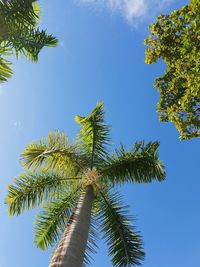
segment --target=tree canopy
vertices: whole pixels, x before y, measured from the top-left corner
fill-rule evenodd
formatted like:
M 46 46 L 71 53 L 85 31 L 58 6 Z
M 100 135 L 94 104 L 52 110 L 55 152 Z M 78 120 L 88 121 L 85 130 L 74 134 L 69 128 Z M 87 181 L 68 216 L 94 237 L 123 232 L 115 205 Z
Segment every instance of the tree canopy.
M 4 0 L 0 0 L 0 82 L 6 81 L 11 76 L 13 72 L 10 66 L 11 62 L 4 57 L 15 54 L 17 57 L 21 54 L 33 61 L 37 61 L 39 53 L 44 46 L 55 46 L 57 42 L 57 39 L 51 35 L 46 33 L 46 31 L 42 30 L 38 27 L 39 13 L 39 8 L 35 0 L 14 0 L 10 1 Z
M 155 62 L 160 58 L 162 58 L 166 65 L 166 70 L 163 76 L 156 79 L 154 85 L 158 90 L 160 94 L 160 100 L 157 106 L 161 121 L 165 122 L 172 121 L 180 133 L 180 139 L 189 139 L 200 136 L 200 51 L 200 4 L 199 0 L 191 0 L 189 4 L 184 6 L 180 9 L 172 12 L 168 15 L 162 15 L 158 16 L 157 21 L 150 26 L 150 36 L 143 42 L 147 45 L 145 62 L 148 64 Z

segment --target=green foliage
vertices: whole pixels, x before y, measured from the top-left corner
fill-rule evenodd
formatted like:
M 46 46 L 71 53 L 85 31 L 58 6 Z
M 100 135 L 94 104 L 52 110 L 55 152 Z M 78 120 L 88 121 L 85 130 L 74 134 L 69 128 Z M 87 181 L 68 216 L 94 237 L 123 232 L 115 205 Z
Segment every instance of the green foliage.
M 155 62 L 160 58 L 162 58 L 166 65 L 166 70 L 163 76 L 156 79 L 155 82 L 155 86 L 158 90 L 160 94 L 160 100 L 158 104 L 157 109 L 160 115 L 160 120 L 165 122 L 170 121 L 176 126 L 180 134 L 180 139 L 189 139 L 200 136 L 200 66 L 200 4 L 199 0 L 191 0 L 189 4 L 183 7 L 179 10 L 174 11 L 168 15 L 160 15 L 155 23 L 150 26 L 151 35 L 145 40 L 145 45 L 147 45 L 145 62 L 148 64 Z
M 91 219 L 89 232 L 88 239 L 86 247 L 86 249 L 84 257 L 83 267 L 90 265 L 92 263 L 93 259 L 92 255 L 96 253 L 98 248 L 98 247 L 97 243 L 99 239 L 98 236 L 98 230 L 100 226 L 98 223 L 96 214 L 92 213 Z
M 81 154 L 77 159 L 76 152 L 76 146 L 68 143 L 68 137 L 62 132 L 56 131 L 49 133 L 47 139 L 43 138 L 41 141 L 32 143 L 26 147 L 21 156 L 21 160 L 23 167 L 36 169 L 37 168 L 44 168 L 49 171 L 49 169 L 61 172 L 62 171 L 69 175 L 72 173 L 73 175 L 75 170 L 77 172 L 84 167 L 80 164 L 82 163 L 81 158 Z
M 121 199 L 118 193 L 110 192 L 104 195 L 102 192 L 100 192 L 101 196 L 100 210 L 99 212 L 100 218 L 102 225 L 105 239 L 109 247 L 109 254 L 112 258 L 113 265 L 118 267 L 123 266 L 131 266 L 140 265 L 140 261 L 144 259 L 144 254 L 142 246 L 142 242 L 140 237 L 131 223 L 132 219 L 131 217 L 127 215 L 127 206 L 123 206 L 121 203 Z
M 39 14 L 38 7 L 34 0 L 14 0 L 10 1 L 4 0 L 0 0 L 0 82 L 5 81 L 11 76 L 13 72 L 10 67 L 11 63 L 3 57 L 14 54 L 18 57 L 19 55 L 23 55 L 33 61 L 37 61 L 39 53 L 44 46 L 55 46 L 57 42 L 57 39 L 51 35 L 47 34 L 45 30 L 40 30 L 37 24 L 38 24 Z
M 159 181 L 165 180 L 165 173 L 163 165 L 159 158 L 158 150 L 159 144 L 158 142 L 150 142 L 145 145 L 143 141 L 135 144 L 133 150 L 125 151 L 124 147 L 122 144 L 119 150 L 116 150 L 112 157 L 108 157 L 106 163 L 102 168 L 100 172 L 105 179 L 109 179 L 113 183 L 135 182 L 140 183 L 149 183 L 156 179 Z
M 75 186 L 62 196 L 58 198 L 46 206 L 44 208 L 38 215 L 36 219 L 35 226 L 35 242 L 37 246 L 43 250 L 47 249 L 49 245 L 54 245 L 55 243 L 61 235 L 64 230 L 65 230 L 66 226 L 71 224 L 73 220 L 73 216 L 74 208 L 76 207 L 77 201 L 80 196 L 80 187 Z
M 107 151 L 106 147 L 109 143 L 109 126 L 105 124 L 104 120 L 104 116 L 103 103 L 98 103 L 94 109 L 91 113 L 91 114 L 85 117 L 77 116 L 75 118 L 76 122 L 80 124 L 81 125 L 81 129 L 78 136 L 78 142 L 85 152 L 90 155 L 91 159 L 91 168 L 92 168 L 94 164 L 98 162 L 99 158 L 101 158 L 105 156 Z
M 2 0 L 0 1 L 0 5 L 1 15 L 2 15 L 1 19 L 4 19 L 11 24 L 12 23 L 14 24 L 25 23 L 33 25 L 35 25 L 38 15 L 36 11 L 38 8 L 36 10 L 36 0 L 14 0 L 10 1 Z
M 13 73 L 10 67 L 9 67 L 11 63 L 5 59 L 0 57 L 0 81 L 5 81 L 9 78 L 10 78 Z M 0 48 L 0 54 L 4 54 L 2 53 L 6 54 L 4 52 L 5 50 Z M 2 50 L 3 52 L 1 52 Z
M 12 215 L 16 214 L 18 215 L 22 213 L 26 209 L 33 208 L 40 205 L 44 201 L 48 200 L 50 196 L 54 196 L 56 192 L 60 192 L 64 185 L 66 187 L 67 178 L 60 177 L 58 174 L 48 173 L 26 173 L 18 176 L 20 177 L 14 180 L 15 185 L 9 185 L 8 188 L 9 192 L 5 202 L 9 205 L 9 214 Z
M 47 137 L 38 142 L 34 142 L 26 147 L 22 154 L 21 159 L 22 165 L 25 169 L 25 174 L 21 175 L 14 181 L 14 185 L 10 185 L 8 189 L 9 193 L 6 201 L 9 206 L 9 211 L 11 215 L 22 213 L 25 209 L 29 209 L 37 206 L 43 206 L 44 209 L 38 215 L 35 225 L 35 244 L 42 249 L 47 249 L 48 245 L 53 245 L 63 233 L 64 229 L 67 231 L 70 224 L 75 221 L 73 214 L 79 201 L 81 192 L 85 192 L 87 187 L 92 186 L 95 197 L 92 208 L 92 217 L 89 238 L 85 255 L 85 265 L 91 261 L 88 253 L 95 251 L 96 239 L 95 229 L 102 228 L 109 246 L 109 253 L 112 257 L 114 266 L 121 266 L 128 267 L 138 265 L 144 257 L 141 238 L 131 225 L 131 218 L 126 214 L 126 209 L 121 203 L 118 194 L 113 193 L 113 189 L 116 185 L 128 182 L 146 183 L 154 180 L 163 181 L 165 177 L 164 167 L 159 158 L 158 150 L 159 142 L 151 142 L 146 145 L 142 142 L 135 144 L 133 149 L 126 151 L 123 145 L 110 156 L 106 146 L 109 144 L 109 127 L 104 120 L 104 112 L 102 103 L 98 103 L 91 113 L 91 114 L 85 117 L 76 116 L 76 121 L 81 125 L 81 129 L 78 135 L 75 143 L 70 144 L 67 138 L 63 132 L 50 132 Z

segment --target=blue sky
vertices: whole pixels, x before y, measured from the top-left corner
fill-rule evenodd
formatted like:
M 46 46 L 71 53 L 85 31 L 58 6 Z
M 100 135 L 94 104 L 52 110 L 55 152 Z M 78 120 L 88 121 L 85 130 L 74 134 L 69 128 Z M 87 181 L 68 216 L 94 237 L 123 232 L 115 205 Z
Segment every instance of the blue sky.
M 177 267 L 200 266 L 199 250 L 200 246 L 199 234 L 200 216 L 199 210 L 200 202 L 199 151 L 199 140 L 185 141 L 179 141 L 178 133 L 173 125 L 169 123 L 160 123 L 156 111 L 156 104 L 159 98 L 157 91 L 153 87 L 153 82 L 155 78 L 163 73 L 164 69 L 162 62 L 149 66 L 144 63 L 144 51 L 143 40 L 148 34 L 148 24 L 159 14 L 168 12 L 183 5 L 189 1 L 130 0 L 118 1 L 79 0 L 59 1 L 41 1 L 42 9 L 42 26 L 59 38 L 60 42 L 57 48 L 46 48 L 41 52 L 38 64 L 33 64 L 23 59 L 14 62 L 13 66 L 15 74 L 9 82 L 0 85 L 0 120 L 1 124 L 0 139 L 0 160 L 1 164 L 0 173 L 1 190 L 0 195 L 1 210 L 0 227 L 0 267 L 37 267 L 48 266 L 48 262 L 51 251 L 43 252 L 37 249 L 33 243 L 33 223 L 35 214 L 34 210 L 17 217 L 8 217 L 4 199 L 7 191 L 6 187 L 21 170 L 19 159 L 20 154 L 24 147 L 32 141 L 47 135 L 48 131 L 55 129 L 64 130 L 72 140 L 79 128 L 73 120 L 76 114 L 87 115 L 99 100 L 104 100 L 107 122 L 112 125 L 113 147 L 118 147 L 121 141 L 129 148 L 135 141 L 144 140 L 157 140 L 161 141 L 160 150 L 160 156 L 166 165 L 167 175 L 167 180 L 163 184 L 156 183 L 145 185 L 129 185 L 122 188 L 125 203 L 130 203 L 130 213 L 137 217 L 137 228 L 143 236 L 146 257 L 143 267 Z M 94 257 L 93 267 L 112 266 L 105 247 L 101 241 L 99 253 Z

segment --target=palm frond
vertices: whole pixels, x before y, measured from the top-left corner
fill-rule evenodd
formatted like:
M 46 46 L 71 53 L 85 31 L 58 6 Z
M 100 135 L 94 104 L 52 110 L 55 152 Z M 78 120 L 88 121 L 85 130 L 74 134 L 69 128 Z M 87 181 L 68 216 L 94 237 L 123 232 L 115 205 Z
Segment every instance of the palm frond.
M 49 133 L 47 139 L 43 138 L 41 141 L 32 143 L 26 147 L 21 156 L 22 165 L 26 168 L 34 168 L 32 169 L 43 167 L 47 169 L 58 170 L 59 172 L 63 171 L 67 171 L 72 173 L 76 173 L 83 168 L 81 160 L 81 156 L 76 153 L 76 146 L 68 144 L 68 139 L 63 132 L 56 131 Z
M 99 227 L 96 214 L 92 212 L 90 224 L 90 226 L 88 238 L 87 244 L 84 256 L 84 260 L 83 267 L 90 265 L 92 265 L 91 264 L 93 260 L 92 254 L 96 253 L 98 248 L 97 242 L 98 240 L 98 234 L 97 230 Z
M 38 60 L 38 56 L 43 47 L 47 46 L 51 47 L 55 47 L 57 43 L 57 39 L 53 36 L 51 34 L 47 34 L 46 31 L 31 27 L 26 27 L 22 24 L 21 26 L 14 30 L 12 32 L 8 37 L 6 41 L 5 40 L 5 45 L 10 46 L 13 50 L 14 48 L 17 58 L 20 54 L 25 56 L 29 59 L 33 61 L 37 61 Z
M 6 55 L 3 50 L 5 48 L 10 50 L 11 54 L 15 54 L 16 56 L 23 55 L 29 59 L 33 61 L 38 61 L 38 55 L 44 46 L 48 46 L 55 47 L 58 41 L 53 35 L 47 34 L 45 30 L 41 30 L 37 27 L 39 16 L 39 7 L 34 0 L 0 0 L 0 82 L 6 81 L 12 75 L 12 71 L 10 68 L 10 62 L 1 57 Z
M 9 205 L 9 214 L 12 215 L 16 214 L 18 215 L 26 209 L 30 209 L 40 205 L 43 201 L 47 201 L 51 197 L 55 195 L 55 193 L 59 192 L 64 189 L 62 188 L 68 186 L 69 188 L 69 182 L 71 181 L 71 177 L 70 180 L 65 177 L 61 177 L 57 174 L 47 173 L 26 173 L 21 175 L 16 179 L 14 181 L 14 185 L 8 185 L 8 194 L 5 202 Z
M 7 23 L 13 22 L 11 23 L 16 24 L 24 24 L 35 25 L 37 17 L 37 13 L 35 12 L 35 8 L 34 6 L 36 5 L 34 0 L 14 0 L 10 1 L 6 0 L 0 0 L 0 17 L 4 18 Z
M 158 152 L 159 142 L 150 142 L 145 145 L 143 141 L 138 143 L 136 143 L 132 151 L 125 151 L 123 145 L 121 145 L 120 149 L 115 151 L 112 157 L 108 157 L 105 163 L 100 172 L 102 176 L 103 176 L 105 180 L 109 179 L 111 183 L 122 183 L 132 181 L 130 182 L 145 183 L 149 183 L 156 179 L 159 181 L 163 181 L 165 178 L 165 170 L 162 162 L 160 161 Z
M 94 163 L 97 163 L 98 159 L 104 157 L 107 151 L 106 147 L 109 143 L 109 126 L 105 124 L 104 117 L 103 103 L 101 102 L 96 104 L 96 106 L 93 110 L 89 115 L 85 117 L 77 116 L 75 118 L 76 122 L 80 124 L 81 125 L 81 129 L 78 135 L 78 142 L 81 146 L 85 152 L 86 151 L 90 156 L 91 160 L 91 168 L 93 167 Z
M 46 206 L 43 211 L 40 212 L 37 217 L 35 223 L 35 242 L 38 247 L 44 250 L 51 246 L 55 244 L 62 234 L 66 228 L 68 224 L 71 224 L 74 211 L 80 196 L 81 190 L 79 186 L 75 186 L 60 198 Z
M 112 258 L 113 266 L 118 267 L 129 267 L 139 265 L 144 258 L 144 253 L 143 251 L 141 238 L 135 230 L 131 223 L 132 219 L 127 213 L 127 206 L 122 206 L 120 197 L 118 193 L 109 192 L 107 193 L 100 191 L 101 198 L 100 201 L 100 206 L 99 217 L 101 224 L 103 228 L 104 236 L 109 247 L 109 254 Z
M 11 63 L 0 56 L 0 82 L 4 82 L 7 81 L 8 77 L 9 79 L 13 73 L 13 72 L 10 67 Z

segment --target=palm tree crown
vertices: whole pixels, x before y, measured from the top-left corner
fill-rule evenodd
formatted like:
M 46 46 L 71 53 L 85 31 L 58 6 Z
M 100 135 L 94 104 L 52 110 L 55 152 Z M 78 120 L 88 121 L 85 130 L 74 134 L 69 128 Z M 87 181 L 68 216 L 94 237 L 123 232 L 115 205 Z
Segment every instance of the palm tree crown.
M 38 26 L 39 14 L 39 10 L 36 0 L 14 0 L 10 1 L 6 0 L 0 0 L 0 82 L 6 81 L 13 73 L 10 67 L 11 63 L 3 57 L 11 55 L 15 53 L 17 57 L 21 54 L 25 56 L 33 61 L 37 61 L 39 53 L 44 46 L 55 46 L 57 42 L 57 39 L 51 35 L 46 33 L 44 30 L 40 30 Z
M 75 141 L 70 144 L 64 133 L 57 131 L 49 133 L 47 138 L 44 138 L 39 142 L 28 145 L 21 155 L 22 166 L 27 170 L 15 180 L 15 184 L 9 186 L 9 191 L 6 202 L 9 206 L 9 211 L 10 215 L 19 214 L 25 210 L 38 206 L 42 206 L 43 210 L 38 214 L 35 224 L 35 244 L 42 249 L 46 249 L 50 245 L 54 245 L 62 235 L 60 245 L 68 237 L 70 227 L 76 223 L 76 211 L 81 199 L 87 191 L 92 192 L 91 196 L 91 217 L 88 238 L 85 255 L 85 263 L 89 262 L 88 251 L 93 251 L 96 243 L 97 231 L 100 228 L 104 238 L 109 248 L 109 254 L 112 258 L 112 262 L 114 266 L 132 266 L 139 265 L 143 259 L 144 255 L 141 238 L 135 228 L 132 224 L 133 220 L 127 213 L 127 206 L 123 205 L 119 194 L 116 190 L 116 185 L 127 183 L 149 183 L 154 180 L 163 181 L 165 178 L 165 173 L 163 165 L 159 158 L 158 150 L 159 142 L 150 142 L 145 145 L 144 142 L 139 142 L 134 145 L 132 149 L 126 151 L 123 145 L 113 153 L 109 154 L 108 146 L 110 143 L 110 127 L 104 122 L 104 112 L 102 103 L 98 103 L 91 113 L 85 117 L 75 116 L 76 122 L 80 124 L 81 128 Z M 50 266 L 74 266 L 72 265 L 59 264 L 55 265 L 52 262 Z M 54 255 L 60 253 L 59 246 Z M 65 257 L 61 253 L 57 258 Z

